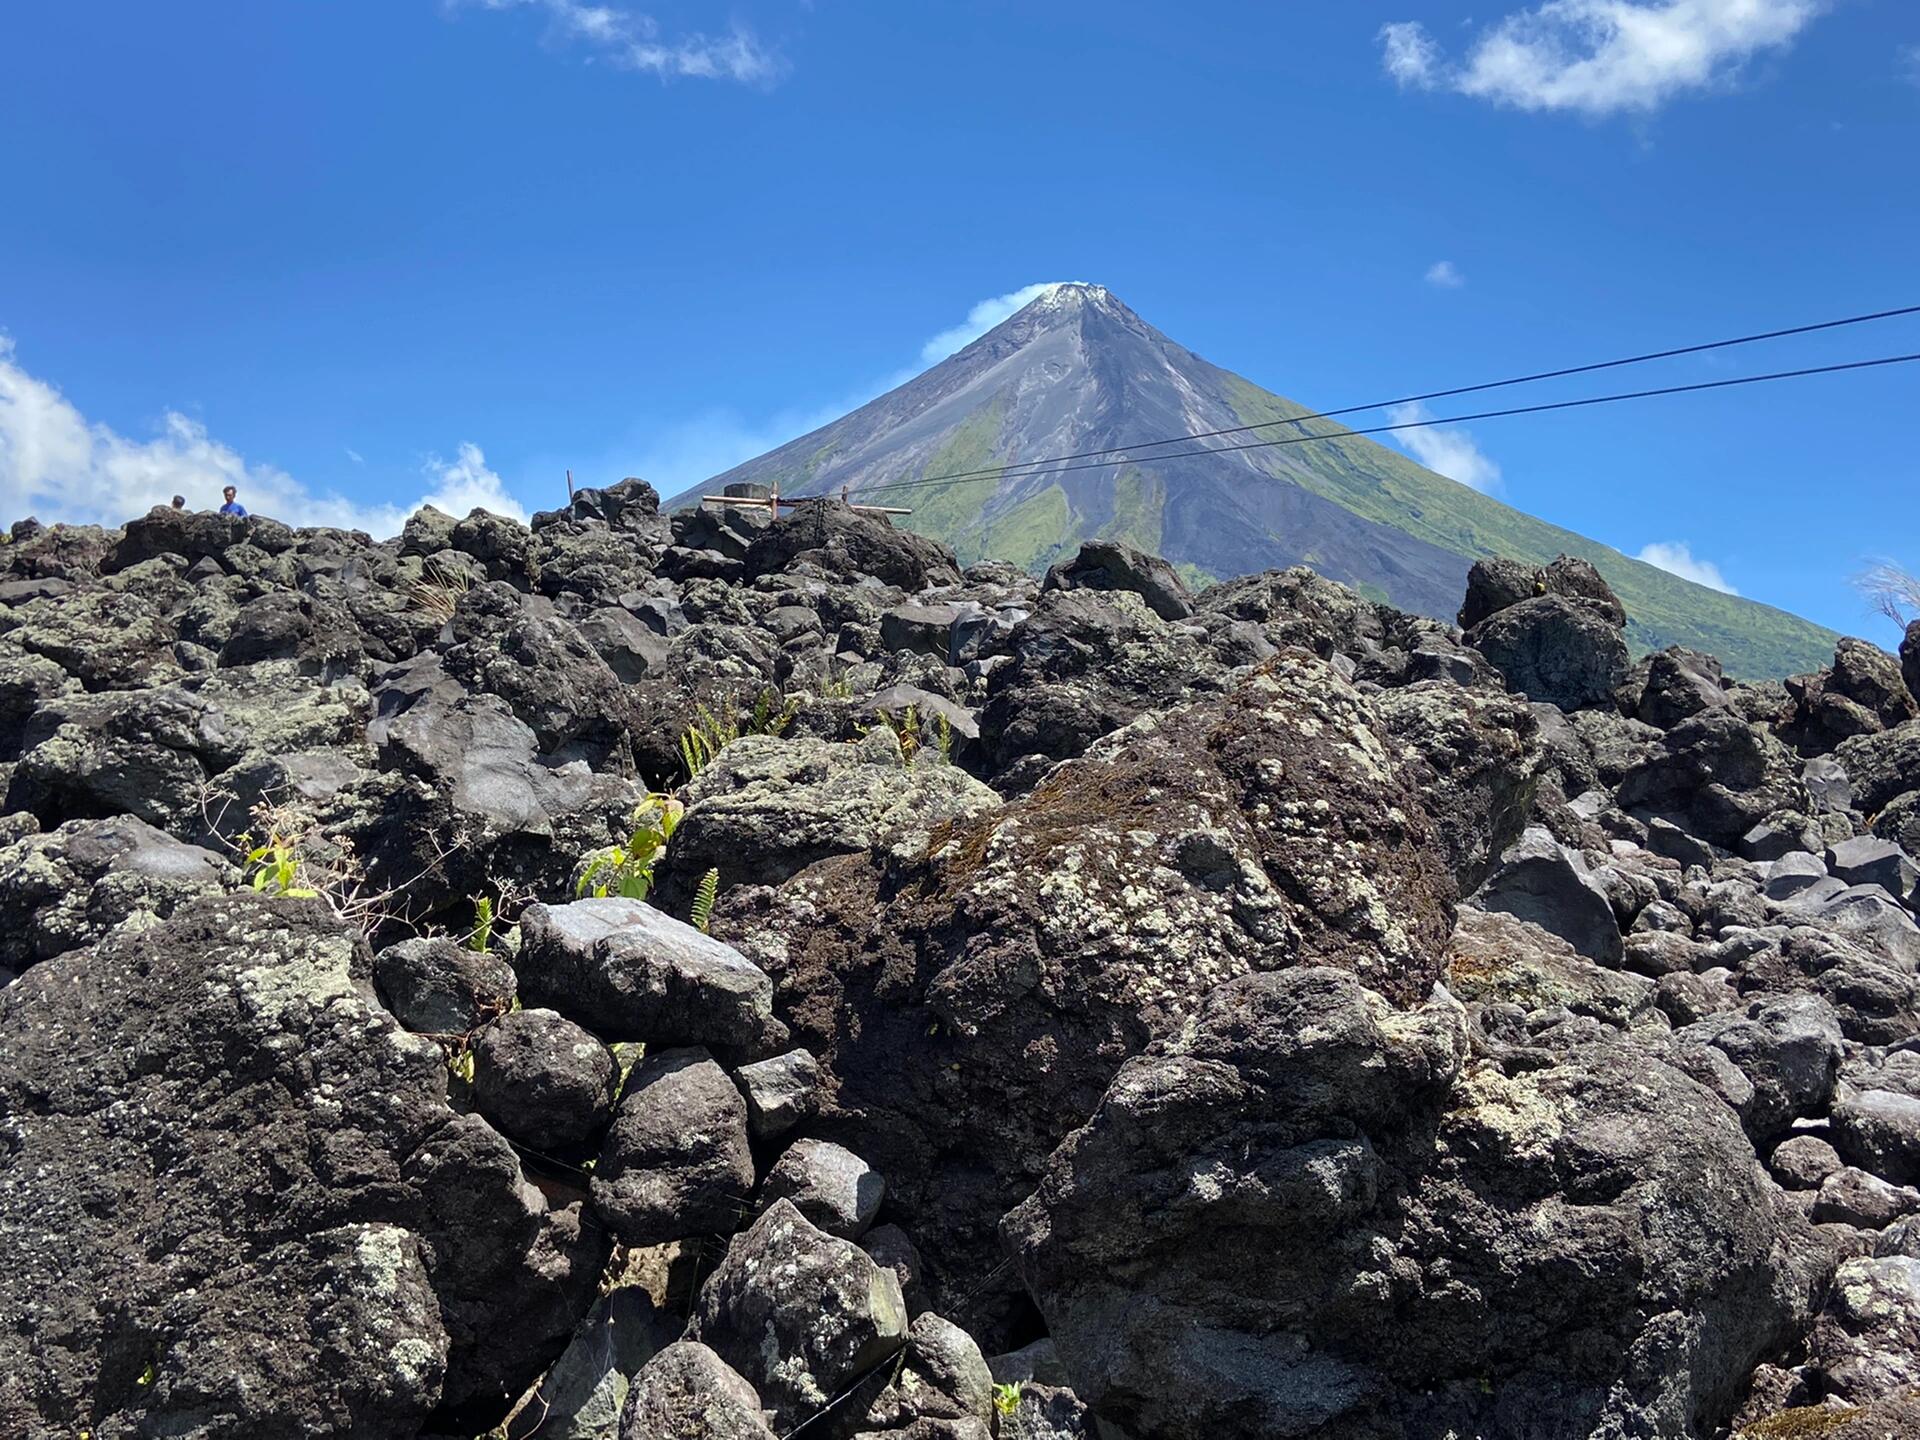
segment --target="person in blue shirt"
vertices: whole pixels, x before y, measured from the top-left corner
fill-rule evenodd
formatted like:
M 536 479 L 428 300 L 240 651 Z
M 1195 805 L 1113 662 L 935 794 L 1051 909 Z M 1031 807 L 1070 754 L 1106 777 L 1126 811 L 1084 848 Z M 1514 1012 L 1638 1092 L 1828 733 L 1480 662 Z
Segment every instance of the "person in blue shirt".
M 236 498 L 237 492 L 235 487 L 230 485 L 223 488 L 223 504 L 219 510 L 219 514 L 235 517 L 246 517 L 248 513 L 246 509 L 238 503 Z

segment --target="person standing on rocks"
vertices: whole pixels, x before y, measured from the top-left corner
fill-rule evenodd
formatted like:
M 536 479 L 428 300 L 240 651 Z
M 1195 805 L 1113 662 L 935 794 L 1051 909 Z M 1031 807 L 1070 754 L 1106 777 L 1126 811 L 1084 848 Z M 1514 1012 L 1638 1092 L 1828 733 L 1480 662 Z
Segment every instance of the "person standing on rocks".
M 247 510 L 237 500 L 237 491 L 235 486 L 229 485 L 223 488 L 223 503 L 219 510 L 221 515 L 239 518 L 245 518 L 248 514 Z

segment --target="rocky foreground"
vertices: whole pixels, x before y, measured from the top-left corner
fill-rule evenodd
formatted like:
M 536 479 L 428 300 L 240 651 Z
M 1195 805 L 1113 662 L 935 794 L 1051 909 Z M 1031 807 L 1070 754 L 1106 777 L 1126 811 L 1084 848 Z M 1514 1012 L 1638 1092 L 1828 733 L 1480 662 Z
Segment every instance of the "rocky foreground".
M 1630 662 L 1620 603 L 1584 563 L 1476 565 L 1457 629 L 1385 608 L 1299 569 L 1188 591 L 1163 561 L 1097 542 L 1038 582 L 826 504 L 774 523 L 746 509 L 662 517 L 651 488 L 631 480 L 521 524 L 420 511 L 397 540 L 158 510 L 118 531 L 15 525 L 0 590 L 0 1435 L 30 1437 L 512 1436 L 512 1440 L 1224 1440 L 1618 1440 L 1920 1436 L 1920 625 L 1896 657 L 1849 639 L 1820 673 L 1747 685 L 1686 650 Z M 644 824 L 669 789 L 686 810 L 649 875 Z

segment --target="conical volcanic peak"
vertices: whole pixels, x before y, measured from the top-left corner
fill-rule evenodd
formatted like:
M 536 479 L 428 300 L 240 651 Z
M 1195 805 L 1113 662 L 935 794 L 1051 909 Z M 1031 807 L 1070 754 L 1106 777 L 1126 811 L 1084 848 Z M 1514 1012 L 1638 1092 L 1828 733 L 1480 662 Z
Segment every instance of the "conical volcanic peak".
M 1073 281 L 1049 287 L 1003 323 L 915 378 L 836 421 L 708 481 L 702 491 L 732 482 L 779 483 L 786 494 L 848 494 L 913 509 L 902 523 L 950 544 L 965 564 L 989 556 L 1039 571 L 1091 538 L 1115 538 L 1166 556 L 1195 584 L 1299 563 L 1403 609 L 1452 620 L 1472 561 L 1493 554 L 1544 564 L 1563 552 L 1594 562 L 1628 605 L 1631 638 L 1642 650 L 1681 644 L 1719 654 L 1735 675 L 1776 676 L 1815 668 L 1831 657 L 1834 634 L 1784 612 L 1693 584 L 1458 484 L 1331 422 L 1307 419 L 1312 411 L 1208 362 L 1158 331 L 1103 285 Z M 1245 435 L 1170 444 L 1157 441 L 1256 426 Z M 1297 442 L 1252 449 L 1233 447 L 1264 438 Z

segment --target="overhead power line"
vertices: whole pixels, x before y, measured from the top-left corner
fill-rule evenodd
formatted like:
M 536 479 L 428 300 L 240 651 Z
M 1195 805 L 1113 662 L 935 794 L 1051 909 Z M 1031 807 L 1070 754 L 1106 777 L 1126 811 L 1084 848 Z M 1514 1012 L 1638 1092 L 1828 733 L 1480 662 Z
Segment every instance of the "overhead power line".
M 1351 429 L 1343 427 L 1330 434 L 1306 434 L 1158 454 L 1138 458 L 1092 460 L 1082 463 L 1030 462 L 1039 468 L 1009 477 L 997 471 L 928 477 L 860 488 L 862 496 L 941 485 L 1053 476 L 1081 470 L 1109 468 L 1129 463 L 1152 464 L 1175 459 L 1355 438 L 1438 426 L 1585 408 L 1630 401 L 1734 388 L 1772 382 L 1920 362 L 1920 352 L 1864 360 L 1531 405 Z M 1299 424 L 1346 412 L 1324 412 L 1274 424 Z M 1136 447 L 1121 447 L 1129 458 Z
M 1018 478 L 1070 462 L 1122 455 L 1154 460 L 1173 456 L 1137 456 L 1140 451 L 1344 416 L 1586 374 L 1920 314 L 1920 305 L 1891 309 L 1533 373 L 1505 379 L 1431 391 L 1380 401 L 1214 430 L 1193 432 L 1125 445 L 1019 461 L 862 488 L 861 494 L 978 479 Z M 1446 420 L 1433 420 L 1345 433 L 1367 434 L 1482 418 L 1469 416 Z M 1216 453 L 1227 453 L 1256 446 L 1212 447 Z M 1782 377 L 1752 377 L 1747 383 Z M 1584 403 L 1608 403 L 1604 397 Z

